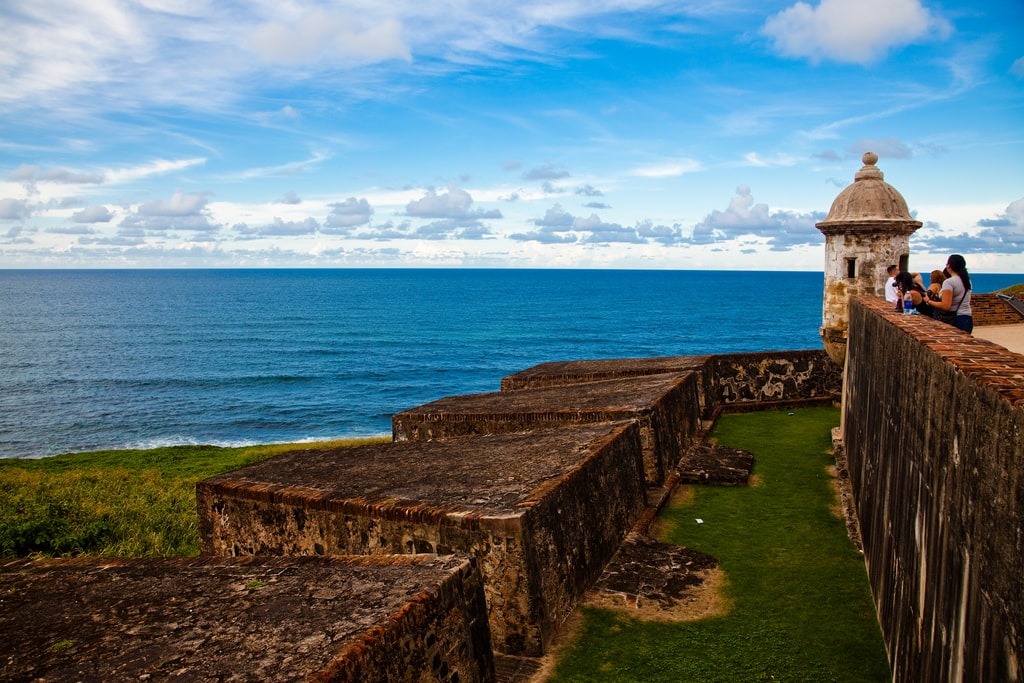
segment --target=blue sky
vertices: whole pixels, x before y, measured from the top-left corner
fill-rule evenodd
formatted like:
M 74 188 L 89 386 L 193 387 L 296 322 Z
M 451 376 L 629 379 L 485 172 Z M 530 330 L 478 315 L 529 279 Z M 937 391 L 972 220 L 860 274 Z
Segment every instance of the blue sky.
M 973 272 L 1024 272 L 1024 4 L 1018 0 L 926 2 L 921 0 L 719 1 L 571 0 L 386 2 L 143 0 L 13 0 L 0 5 L 0 267 L 538 267 L 822 270 L 825 240 L 814 227 L 870 152 L 924 227 L 911 237 L 911 266 L 925 271 L 942 265 L 950 252 L 964 253 Z

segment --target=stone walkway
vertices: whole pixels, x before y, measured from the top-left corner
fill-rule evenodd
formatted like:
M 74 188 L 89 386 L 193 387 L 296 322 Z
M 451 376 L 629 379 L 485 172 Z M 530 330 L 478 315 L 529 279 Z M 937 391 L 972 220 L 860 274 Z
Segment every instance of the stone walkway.
M 996 343 L 1013 352 L 1024 355 L 1024 323 L 1020 324 L 976 326 L 973 331 L 973 336 Z

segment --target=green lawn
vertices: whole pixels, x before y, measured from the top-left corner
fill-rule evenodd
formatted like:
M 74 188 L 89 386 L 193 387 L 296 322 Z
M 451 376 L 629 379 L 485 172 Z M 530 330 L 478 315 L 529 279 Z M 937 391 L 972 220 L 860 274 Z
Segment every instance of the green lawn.
M 224 449 L 212 446 L 181 446 L 143 450 L 120 450 L 61 455 L 42 459 L 0 459 L 0 557 L 97 555 L 102 556 L 188 556 L 199 554 L 195 485 L 197 481 L 298 448 L 308 448 L 315 444 L 284 444 Z M 366 443 L 351 440 L 316 444 L 320 447 Z
M 844 521 L 831 513 L 837 497 L 830 485 L 830 429 L 839 423 L 839 411 L 832 408 L 804 408 L 790 413 L 775 411 L 723 416 L 712 436 L 723 445 L 744 449 L 756 455 L 751 487 L 696 487 L 693 499 L 668 505 L 659 518 L 666 533 L 660 540 L 696 549 L 719 558 L 726 578 L 725 595 L 729 609 L 725 615 L 687 623 L 662 623 L 636 620 L 617 612 L 586 607 L 579 639 L 561 654 L 551 682 L 601 681 L 686 682 L 806 681 L 877 682 L 892 680 L 870 595 L 863 559 L 846 535 Z

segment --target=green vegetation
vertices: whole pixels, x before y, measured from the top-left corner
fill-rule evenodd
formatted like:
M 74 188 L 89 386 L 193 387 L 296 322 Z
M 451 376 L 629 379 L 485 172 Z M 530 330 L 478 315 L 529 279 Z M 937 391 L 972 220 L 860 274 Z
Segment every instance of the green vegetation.
M 195 485 L 201 479 L 245 466 L 297 448 L 355 445 L 381 439 L 304 444 L 284 444 L 235 448 L 207 446 L 181 446 L 143 450 L 105 451 L 63 455 L 40 459 L 0 459 L 0 557 L 97 555 L 101 556 L 191 556 L 199 553 Z
M 805 408 L 789 413 L 773 411 L 721 417 L 714 435 L 719 443 L 755 453 L 754 479 L 750 487 L 695 487 L 692 498 L 668 505 L 659 518 L 666 530 L 661 540 L 693 548 L 717 557 L 725 574 L 726 614 L 691 622 L 666 623 L 635 620 L 618 612 L 586 608 L 579 639 L 561 654 L 552 683 L 583 681 L 703 682 L 768 681 L 841 681 L 845 683 L 889 681 L 891 675 L 870 595 L 863 560 L 846 535 L 844 522 L 832 512 L 837 501 L 829 473 L 830 429 L 838 423 L 839 412 L 832 408 Z
M 1021 283 L 1007 287 L 997 292 L 1008 295 L 1019 295 L 1024 294 L 1024 283 Z

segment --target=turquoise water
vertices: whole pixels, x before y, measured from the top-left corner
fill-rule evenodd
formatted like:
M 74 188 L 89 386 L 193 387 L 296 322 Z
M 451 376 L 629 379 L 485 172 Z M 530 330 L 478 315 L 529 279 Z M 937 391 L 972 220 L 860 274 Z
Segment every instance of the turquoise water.
M 0 457 L 36 457 L 71 451 L 193 443 L 235 445 L 389 434 L 391 414 L 444 396 L 498 390 L 501 377 L 545 361 L 819 348 L 822 274 L 762 272 L 524 270 L 269 270 L 0 271 Z M 974 275 L 977 292 L 1023 281 L 1021 276 Z

